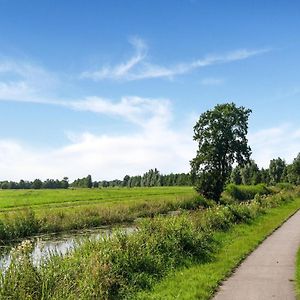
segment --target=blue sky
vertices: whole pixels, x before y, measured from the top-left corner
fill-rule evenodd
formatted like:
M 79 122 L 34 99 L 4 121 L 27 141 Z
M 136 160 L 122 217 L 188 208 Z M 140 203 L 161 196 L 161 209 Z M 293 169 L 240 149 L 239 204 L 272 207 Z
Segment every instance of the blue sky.
M 0 139 L 0 180 L 9 179 L 60 178 L 67 175 L 72 179 L 90 174 L 96 179 L 122 178 L 125 174 L 136 175 L 156 166 L 162 173 L 189 171 L 189 161 L 195 154 L 195 145 L 192 139 L 192 128 L 199 114 L 219 103 L 233 101 L 254 110 L 250 120 L 249 140 L 253 155 L 260 166 L 267 166 L 271 158 L 280 156 L 290 162 L 300 150 L 299 98 L 300 94 L 300 5 L 298 1 L 202 1 L 198 0 L 158 1 L 45 1 L 0 0 Z

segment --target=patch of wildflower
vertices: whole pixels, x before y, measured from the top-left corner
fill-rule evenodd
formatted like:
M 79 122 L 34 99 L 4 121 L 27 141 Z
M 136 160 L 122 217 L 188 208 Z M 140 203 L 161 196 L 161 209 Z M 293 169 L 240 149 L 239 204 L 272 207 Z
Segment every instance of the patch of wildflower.
M 30 256 L 33 250 L 33 243 L 29 240 L 23 240 L 22 243 L 17 246 L 12 248 L 10 252 L 12 258 L 16 261 L 22 261 L 22 260 L 30 258 Z

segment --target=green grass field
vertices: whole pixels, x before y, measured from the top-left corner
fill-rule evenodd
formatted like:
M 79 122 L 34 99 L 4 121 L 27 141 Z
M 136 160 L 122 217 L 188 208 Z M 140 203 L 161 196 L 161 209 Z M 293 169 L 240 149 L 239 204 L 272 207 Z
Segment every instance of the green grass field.
M 151 188 L 132 188 L 82 189 L 54 190 L 0 190 L 0 242 L 42 233 L 48 233 L 90 228 L 107 225 L 132 222 L 137 218 L 153 216 L 158 214 L 162 214 L 179 209 L 193 209 L 199 206 L 200 199 L 192 187 L 155 187 Z
M 94 204 L 123 203 L 160 200 L 175 200 L 181 197 L 190 197 L 196 195 L 192 187 L 153 187 L 151 188 L 117 188 L 95 189 L 70 189 L 64 190 L 60 189 L 52 190 L 0 190 L 0 211 L 10 210 L 14 210 L 19 208 L 30 207 L 34 209 L 42 209 L 49 206 L 54 207 L 72 207 L 82 205 Z

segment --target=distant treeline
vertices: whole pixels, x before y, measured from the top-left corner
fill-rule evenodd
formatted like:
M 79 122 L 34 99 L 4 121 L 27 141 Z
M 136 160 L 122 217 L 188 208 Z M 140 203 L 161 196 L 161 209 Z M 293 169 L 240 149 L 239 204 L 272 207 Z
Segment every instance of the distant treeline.
M 41 181 L 40 179 L 36 179 L 33 181 L 28 181 L 20 180 L 20 182 L 6 181 L 0 181 L 0 189 L 65 189 L 70 187 L 79 188 L 89 188 L 122 187 L 143 187 L 166 186 L 191 186 L 191 179 L 189 174 L 183 173 L 163 175 L 155 168 L 150 170 L 141 176 L 132 176 L 126 175 L 123 180 L 116 179 L 109 181 L 105 180 L 99 181 L 93 181 L 91 175 L 86 176 L 88 177 L 79 178 L 73 181 L 70 185 L 67 176 L 62 180 L 47 179 L 46 181 Z
M 42 181 L 40 179 L 36 179 L 33 181 L 28 181 L 20 180 L 19 182 L 9 181 L 0 181 L 0 188 L 3 189 L 67 189 L 69 186 L 68 178 L 64 176 L 63 180 L 59 180 L 49 179 Z
M 283 182 L 299 185 L 300 183 L 300 152 L 297 157 L 293 161 L 291 164 L 286 164 L 285 160 L 281 159 L 280 157 L 276 159 L 272 159 L 269 164 L 269 168 L 265 169 L 264 168 L 260 169 L 258 167 L 254 160 L 251 160 L 248 164 L 243 167 L 238 166 L 233 169 L 229 180 L 231 183 L 248 185 L 252 185 L 262 183 L 269 185 L 274 185 L 278 183 Z
M 183 173 L 177 173 L 173 174 L 173 173 L 167 175 L 163 175 L 156 169 L 151 169 L 147 172 L 142 175 L 135 176 L 131 176 L 127 175 L 121 180 L 117 179 L 109 181 L 105 180 L 101 181 L 93 181 L 90 175 L 81 179 L 78 179 L 69 185 L 75 187 L 89 187 L 87 188 L 93 187 L 95 188 L 100 187 L 143 187 L 166 186 L 191 186 L 191 179 L 189 174 Z
M 0 181 L 0 189 L 65 189 L 71 187 L 89 188 L 122 187 L 143 187 L 166 186 L 192 186 L 191 178 L 190 174 L 184 173 L 178 173 L 165 175 L 161 174 L 156 168 L 150 170 L 142 175 L 134 176 L 127 175 L 121 180 L 117 179 L 109 181 L 105 180 L 99 181 L 93 181 L 91 175 L 77 179 L 73 182 L 69 184 L 67 176 L 60 180 L 48 179 L 44 182 L 37 178 L 33 181 L 28 181 L 20 180 L 20 182 L 6 181 Z M 274 185 L 278 183 L 283 182 L 299 185 L 300 183 L 300 152 L 291 164 L 287 164 L 284 159 L 279 158 L 271 160 L 267 169 L 262 168 L 260 169 L 253 159 L 249 163 L 242 167 L 238 166 L 233 169 L 230 177 L 228 183 L 251 185 L 262 183 L 269 185 Z

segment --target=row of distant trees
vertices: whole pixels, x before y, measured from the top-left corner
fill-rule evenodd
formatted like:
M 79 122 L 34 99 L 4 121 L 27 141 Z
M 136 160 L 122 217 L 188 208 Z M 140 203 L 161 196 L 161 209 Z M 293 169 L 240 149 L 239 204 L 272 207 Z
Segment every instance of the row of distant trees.
M 269 168 L 265 169 L 264 168 L 260 169 L 257 165 L 254 160 L 250 160 L 250 162 L 243 167 L 238 166 L 233 169 L 231 173 L 230 180 L 231 183 L 240 184 L 251 185 L 253 184 L 264 183 L 268 185 L 274 185 L 280 182 L 285 182 L 293 184 L 298 185 L 300 184 L 300 152 L 291 164 L 286 164 L 285 160 L 279 158 L 270 160 Z
M 66 189 L 70 187 L 79 188 L 89 188 L 122 187 L 142 187 L 165 186 L 191 186 L 191 179 L 189 174 L 183 173 L 163 175 L 155 168 L 150 170 L 142 175 L 135 176 L 131 176 L 127 175 L 121 180 L 117 179 L 108 181 L 107 180 L 99 181 L 93 181 L 91 175 L 81 178 L 79 178 L 70 183 L 67 177 L 65 177 L 61 180 L 48 179 L 44 181 L 37 179 L 33 181 L 28 181 L 20 180 L 20 182 L 8 181 L 4 181 L 0 182 L 0 189 Z
M 70 187 L 81 188 L 130 187 L 143 187 L 166 186 L 191 186 L 191 176 L 187 173 L 173 173 L 165 175 L 161 174 L 156 168 L 150 170 L 142 175 L 134 176 L 127 175 L 121 180 L 117 179 L 109 181 L 105 180 L 99 181 L 93 181 L 91 175 L 81 178 L 79 178 L 70 183 L 67 177 L 65 177 L 61 180 L 48 179 L 44 181 L 37 179 L 33 181 L 28 181 L 20 180 L 20 182 L 6 181 L 0 182 L 0 189 L 66 189 Z M 274 185 L 280 182 L 286 182 L 298 185 L 300 184 L 300 152 L 291 164 L 287 164 L 284 159 L 280 158 L 274 159 L 271 160 L 268 168 L 259 168 L 253 159 L 243 167 L 237 166 L 232 170 L 229 181 L 232 183 L 250 185 L 262 183 L 269 185 Z
M 35 179 L 34 181 L 28 181 L 20 180 L 19 182 L 9 181 L 0 181 L 0 188 L 3 189 L 67 189 L 69 186 L 69 182 L 67 177 L 65 177 L 61 180 L 48 179 L 44 181 L 43 181 L 39 179 Z
M 147 172 L 140 176 L 132 176 L 126 175 L 123 180 L 103 181 L 98 182 L 98 186 L 101 187 L 119 186 L 120 187 L 143 187 L 166 186 L 191 186 L 191 179 L 189 174 L 183 173 L 177 173 L 173 174 L 173 173 L 167 175 L 163 175 L 156 169 L 151 169 Z
M 93 188 L 102 187 L 137 187 L 143 187 L 166 186 L 191 186 L 191 179 L 189 174 L 183 173 L 179 173 L 163 175 L 155 168 L 150 170 L 142 175 L 132 176 L 126 175 L 122 180 L 116 179 L 108 181 L 107 180 L 97 181 L 92 181 L 90 174 L 86 177 L 76 180 L 69 185 L 72 187 L 84 187 L 88 188 L 95 187 Z

